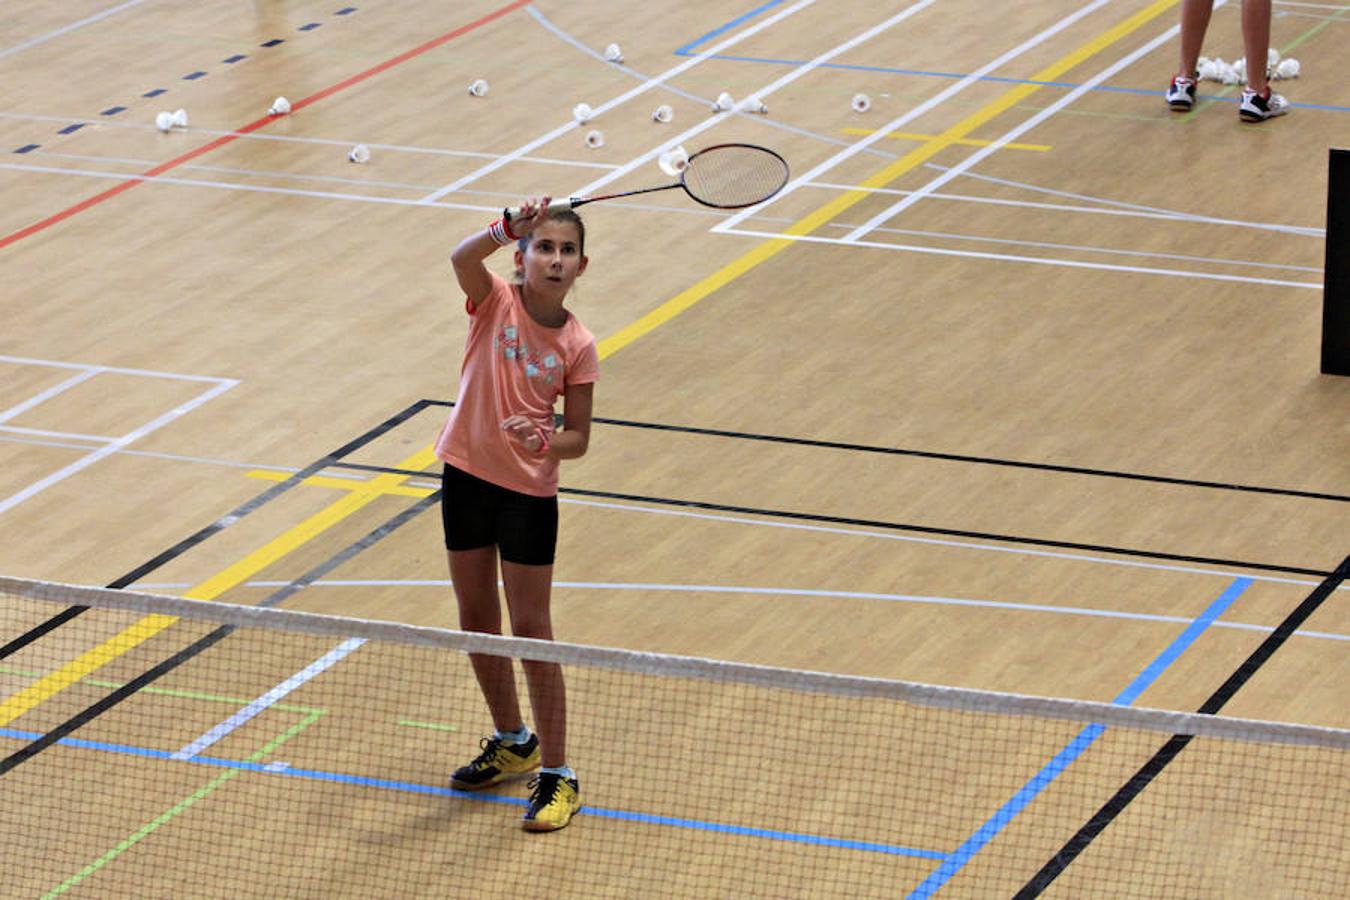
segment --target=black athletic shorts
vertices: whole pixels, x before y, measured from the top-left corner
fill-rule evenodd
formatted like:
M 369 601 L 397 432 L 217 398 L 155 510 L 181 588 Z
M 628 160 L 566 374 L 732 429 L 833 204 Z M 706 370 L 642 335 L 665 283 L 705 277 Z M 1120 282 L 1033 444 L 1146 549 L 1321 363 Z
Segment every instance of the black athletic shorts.
M 443 471 L 441 510 L 447 549 L 454 551 L 496 546 L 503 560 L 524 565 L 550 565 L 554 562 L 558 525 L 557 496 L 542 497 L 521 493 L 493 484 L 446 464 Z

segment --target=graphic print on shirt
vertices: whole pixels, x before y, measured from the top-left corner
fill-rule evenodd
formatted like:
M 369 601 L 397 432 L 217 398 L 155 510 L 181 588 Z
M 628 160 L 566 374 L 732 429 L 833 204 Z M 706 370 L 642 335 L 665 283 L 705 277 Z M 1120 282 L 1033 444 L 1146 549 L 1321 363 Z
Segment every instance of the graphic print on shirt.
M 516 326 L 506 325 L 494 340 L 495 345 L 500 351 L 504 359 L 514 362 L 523 369 L 527 377 L 536 382 L 554 387 L 561 370 L 561 364 L 555 354 L 549 353 L 540 358 L 521 340 Z

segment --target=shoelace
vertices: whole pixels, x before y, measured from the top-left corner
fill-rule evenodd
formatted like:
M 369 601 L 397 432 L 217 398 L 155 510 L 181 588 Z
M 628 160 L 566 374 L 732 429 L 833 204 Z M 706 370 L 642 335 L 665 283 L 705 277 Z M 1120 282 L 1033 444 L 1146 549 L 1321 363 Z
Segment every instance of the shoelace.
M 551 773 L 542 773 L 532 778 L 527 782 L 527 786 L 532 792 L 530 802 L 531 808 L 547 806 L 553 799 L 562 781 L 562 777 Z
M 471 768 L 480 769 L 492 766 L 495 761 L 501 743 L 499 739 L 492 737 L 483 737 L 480 741 L 480 747 L 482 751 L 478 757 L 470 764 Z

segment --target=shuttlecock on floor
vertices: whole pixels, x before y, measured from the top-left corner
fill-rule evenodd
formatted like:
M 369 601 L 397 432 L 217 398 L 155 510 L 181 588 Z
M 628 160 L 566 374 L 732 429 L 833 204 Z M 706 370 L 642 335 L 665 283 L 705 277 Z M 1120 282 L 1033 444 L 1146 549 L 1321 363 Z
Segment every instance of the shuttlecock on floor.
M 621 63 L 625 61 L 618 43 L 611 43 L 605 48 L 603 56 L 605 60 L 614 63 Z
M 173 116 L 171 112 L 163 111 L 157 114 L 155 118 L 155 126 L 162 132 L 168 132 L 172 130 L 173 124 Z
M 1219 70 L 1214 60 L 1204 57 L 1200 57 L 1197 66 L 1197 81 L 1218 81 L 1217 75 Z
M 755 114 L 767 114 L 768 110 L 767 106 L 758 97 L 753 97 L 742 101 L 738 108 L 744 112 Z
M 586 103 L 579 103 L 574 106 L 572 112 L 573 118 L 580 124 L 585 124 L 589 122 L 593 116 L 594 112 L 592 108 Z
M 597 149 L 604 146 L 605 141 L 603 133 L 598 130 L 590 130 L 585 137 L 585 143 L 588 148 L 593 149 Z
M 188 127 L 189 122 L 188 115 L 185 109 L 180 108 L 172 114 L 172 124 L 176 127 L 184 128 Z
M 652 119 L 657 122 L 663 124 L 669 124 L 673 119 L 673 109 L 668 105 L 663 104 L 657 107 L 652 114 Z
M 283 96 L 278 96 L 271 105 L 268 110 L 268 114 L 274 116 L 282 116 L 291 113 L 291 103 Z
M 851 103 L 852 108 L 855 112 L 864 113 L 868 111 L 871 107 L 871 101 L 869 96 L 863 93 L 858 93 L 853 96 Z
M 713 105 L 713 112 L 724 112 L 732 110 L 735 105 L 735 100 L 729 92 L 721 92 Z
M 472 82 L 468 89 L 470 95 L 476 97 L 482 97 L 486 96 L 489 90 L 488 82 L 484 79 L 479 78 Z
M 349 151 L 348 158 L 350 162 L 361 164 L 368 162 L 370 158 L 370 152 L 367 146 L 358 144 Z
M 1232 66 L 1237 79 L 1237 83 L 1246 83 L 1248 79 L 1246 62 L 1245 57 L 1234 62 Z
M 1299 77 L 1301 68 L 1298 60 L 1293 58 L 1286 58 L 1279 61 L 1274 70 L 1273 77 L 1277 79 L 1287 79 Z
M 664 173 L 672 177 L 677 177 L 688 166 L 688 153 L 682 145 L 663 152 L 658 159 L 658 165 Z

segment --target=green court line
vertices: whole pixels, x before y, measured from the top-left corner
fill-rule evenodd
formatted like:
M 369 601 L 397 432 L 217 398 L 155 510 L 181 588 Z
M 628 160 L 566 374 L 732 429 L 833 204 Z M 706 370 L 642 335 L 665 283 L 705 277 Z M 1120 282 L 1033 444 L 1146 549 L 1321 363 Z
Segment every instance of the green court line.
M 459 730 L 457 726 L 445 724 L 403 719 L 405 720 L 399 720 L 398 724 L 404 726 L 416 727 L 451 732 L 456 732 Z
M 191 691 L 160 688 L 149 686 L 141 689 L 140 693 L 150 694 L 242 706 L 248 705 L 252 700 Z M 0 665 L 0 674 L 6 674 L 29 678 L 34 680 L 44 677 L 45 673 L 19 669 Z M 326 712 L 326 710 L 283 703 L 275 703 L 270 708 L 305 714 Z M 78 683 L 110 689 L 121 689 L 125 684 L 115 682 L 90 678 L 81 679 Z
M 76 886 L 110 863 L 123 853 L 227 782 L 241 774 L 245 770 L 229 769 L 141 827 L 80 871 L 43 895 L 42 900 L 56 897 Z M 324 712 L 317 709 L 283 732 L 260 749 L 247 757 L 246 762 L 257 762 L 321 718 Z

